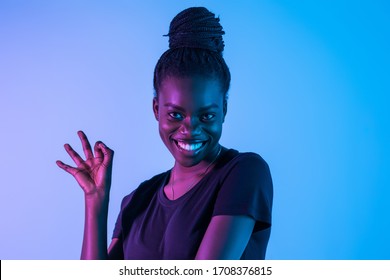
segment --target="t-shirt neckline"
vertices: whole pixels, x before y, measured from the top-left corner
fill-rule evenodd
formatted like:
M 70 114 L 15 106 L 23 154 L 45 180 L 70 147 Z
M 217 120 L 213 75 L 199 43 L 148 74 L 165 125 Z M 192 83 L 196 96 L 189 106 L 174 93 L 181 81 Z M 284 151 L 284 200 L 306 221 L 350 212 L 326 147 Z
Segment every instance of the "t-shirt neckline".
M 164 190 L 165 185 L 168 183 L 172 169 L 169 170 L 165 172 L 165 177 L 160 186 L 158 192 L 158 197 L 160 202 L 164 205 L 168 206 L 172 206 L 182 202 L 186 200 L 191 197 L 191 196 L 195 191 L 199 189 L 199 185 L 205 180 L 212 174 L 215 173 L 216 169 L 225 158 L 229 153 L 233 153 L 237 152 L 233 149 L 226 149 L 217 160 L 215 164 L 211 170 L 206 174 L 189 190 L 184 194 L 178 198 L 174 200 L 171 200 L 165 195 Z

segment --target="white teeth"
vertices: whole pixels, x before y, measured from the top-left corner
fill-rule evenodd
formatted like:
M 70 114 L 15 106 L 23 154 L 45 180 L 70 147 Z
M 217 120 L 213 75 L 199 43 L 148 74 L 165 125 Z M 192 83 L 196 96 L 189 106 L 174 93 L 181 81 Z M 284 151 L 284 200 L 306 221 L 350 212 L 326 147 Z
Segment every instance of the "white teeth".
M 177 142 L 179 147 L 187 151 L 193 151 L 199 149 L 202 145 L 202 143 L 201 142 L 192 144 L 189 144 L 181 142 L 177 141 L 179 142 Z

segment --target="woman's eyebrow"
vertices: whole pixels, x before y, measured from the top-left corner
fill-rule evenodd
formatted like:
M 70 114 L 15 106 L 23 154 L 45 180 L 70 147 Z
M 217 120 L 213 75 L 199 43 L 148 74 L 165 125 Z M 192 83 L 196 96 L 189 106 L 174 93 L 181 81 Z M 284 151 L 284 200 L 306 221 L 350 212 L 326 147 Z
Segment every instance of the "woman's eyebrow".
M 219 106 L 215 103 L 213 103 L 211 104 L 200 108 L 199 111 L 203 111 L 214 108 L 219 108 Z M 170 107 L 183 111 L 184 111 L 186 110 L 182 107 L 172 103 L 165 103 L 164 106 L 166 107 Z

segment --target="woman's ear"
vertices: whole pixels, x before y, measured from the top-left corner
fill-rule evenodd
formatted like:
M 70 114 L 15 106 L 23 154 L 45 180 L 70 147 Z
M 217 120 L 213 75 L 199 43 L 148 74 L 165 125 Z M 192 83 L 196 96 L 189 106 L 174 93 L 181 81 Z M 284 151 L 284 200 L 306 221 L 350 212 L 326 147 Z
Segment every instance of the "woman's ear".
M 158 99 L 159 98 L 155 97 L 153 99 L 153 110 L 156 120 L 159 121 L 159 108 Z
M 227 112 L 227 101 L 226 98 L 223 102 L 223 121 L 224 123 L 225 119 Z

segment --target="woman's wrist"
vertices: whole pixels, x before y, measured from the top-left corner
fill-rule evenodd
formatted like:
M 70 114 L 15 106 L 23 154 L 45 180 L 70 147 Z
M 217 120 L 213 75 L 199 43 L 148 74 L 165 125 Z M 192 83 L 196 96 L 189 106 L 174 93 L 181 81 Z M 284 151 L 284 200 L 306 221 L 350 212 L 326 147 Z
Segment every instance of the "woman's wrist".
M 101 194 L 97 192 L 93 194 L 91 194 L 85 195 L 85 202 L 86 212 L 92 214 L 107 214 L 108 210 L 109 200 L 109 194 Z

